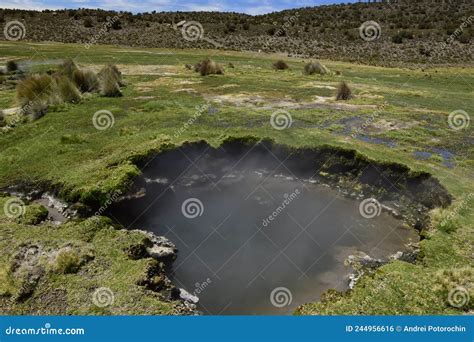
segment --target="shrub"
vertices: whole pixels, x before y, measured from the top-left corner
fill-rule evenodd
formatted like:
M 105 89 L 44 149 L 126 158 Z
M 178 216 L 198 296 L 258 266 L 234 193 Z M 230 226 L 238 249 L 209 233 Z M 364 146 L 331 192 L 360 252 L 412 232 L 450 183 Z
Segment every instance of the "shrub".
M 391 39 L 393 43 L 397 44 L 401 44 L 403 43 L 403 39 L 400 34 L 393 35 Z
M 305 65 L 304 68 L 304 74 L 307 75 L 319 74 L 323 75 L 328 73 L 329 71 L 325 66 L 320 63 L 321 62 L 315 61 L 317 62 L 311 62 Z
M 414 37 L 412 33 L 408 31 L 401 31 L 394 35 L 391 39 L 393 43 L 398 44 L 402 44 L 404 39 L 413 39 Z
M 44 206 L 35 203 L 28 206 L 24 213 L 18 220 L 20 223 L 30 225 L 37 225 L 42 222 L 46 220 L 48 217 L 48 211 Z
M 54 263 L 53 270 L 58 273 L 63 274 L 72 273 L 76 273 L 79 269 L 82 263 L 81 259 L 77 252 L 73 250 L 68 248 L 63 248 L 65 249 L 60 250 L 57 255 Z
M 124 85 L 122 81 L 122 75 L 121 73 L 115 65 L 111 64 L 107 64 L 105 67 L 100 70 L 98 74 L 100 80 L 101 79 L 108 77 L 113 79 L 117 82 L 119 86 L 123 86 Z
M 72 81 L 68 78 L 64 76 L 56 78 L 56 84 L 59 97 L 59 101 L 57 102 L 77 103 L 80 101 L 81 97 L 80 91 Z
M 99 73 L 100 85 L 101 95 L 109 97 L 118 97 L 123 95 L 120 90 L 121 74 L 115 65 L 108 64 Z
M 78 70 L 78 68 L 77 66 L 72 59 L 66 59 L 59 67 L 58 71 L 58 75 L 63 76 L 65 76 L 72 80 L 73 79 L 73 75 L 76 70 Z
M 4 112 L 1 109 L 0 112 L 0 127 L 2 127 L 6 125 L 5 116 Z
M 277 62 L 273 63 L 273 68 L 277 70 L 282 70 L 289 69 L 289 67 L 286 62 L 285 62 L 282 60 L 278 60 Z
M 223 69 L 220 65 L 213 61 L 209 59 L 206 59 L 200 63 L 199 71 L 202 77 L 203 76 L 204 76 L 212 74 L 223 74 Z
M 91 18 L 89 17 L 88 17 L 84 19 L 84 27 L 89 28 L 93 27 L 93 22 Z
M 352 98 L 353 98 L 352 92 L 347 83 L 343 81 L 343 82 L 340 83 L 337 94 L 336 99 L 339 100 L 348 100 Z
M 118 19 L 117 19 L 113 21 L 111 26 L 113 30 L 118 30 L 122 29 L 122 24 L 120 20 Z
M 48 103 L 49 99 L 52 94 L 53 90 L 53 85 L 54 83 L 50 75 L 32 75 L 19 82 L 16 89 L 16 97 L 20 107 L 24 108 L 27 106 L 32 107 L 33 104 Z
M 18 70 L 18 64 L 14 61 L 11 60 L 6 63 L 6 68 L 7 72 L 14 72 Z
M 81 92 L 92 92 L 98 90 L 99 86 L 99 83 L 97 75 L 92 71 L 90 70 L 85 70 L 79 69 L 74 71 L 73 76 L 73 80 Z
M 199 72 L 201 67 L 201 62 L 197 63 L 194 65 L 194 70 L 195 72 Z

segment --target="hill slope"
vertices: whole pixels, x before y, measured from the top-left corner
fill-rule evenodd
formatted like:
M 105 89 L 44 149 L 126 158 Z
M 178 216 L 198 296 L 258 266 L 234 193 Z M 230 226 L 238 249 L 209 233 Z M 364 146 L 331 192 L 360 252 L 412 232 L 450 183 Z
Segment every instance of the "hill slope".
M 335 59 L 371 64 L 391 65 L 402 62 L 410 62 L 432 64 L 469 64 L 473 62 L 472 27 L 474 8 L 470 0 L 455 0 L 447 2 L 424 0 L 415 2 L 402 0 L 388 3 L 360 3 L 302 8 L 255 16 L 236 13 L 198 12 L 154 12 L 137 14 L 86 9 L 36 12 L 38 11 L 0 10 L 0 22 L 4 26 L 16 19 L 24 25 L 24 39 L 31 41 L 50 41 L 91 44 L 95 43 L 147 47 L 180 48 L 221 48 L 231 50 L 243 50 L 273 52 L 281 52 L 296 56 Z M 365 23 L 366 30 L 361 32 L 360 27 Z

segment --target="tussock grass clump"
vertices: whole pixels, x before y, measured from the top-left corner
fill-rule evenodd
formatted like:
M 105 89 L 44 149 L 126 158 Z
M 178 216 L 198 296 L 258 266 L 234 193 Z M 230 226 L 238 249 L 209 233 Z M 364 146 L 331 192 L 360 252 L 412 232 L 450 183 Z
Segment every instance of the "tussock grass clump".
M 193 66 L 189 64 L 185 64 L 185 68 L 188 70 L 193 70 Z
M 69 78 L 69 79 L 73 79 L 73 75 L 76 70 L 78 70 L 78 68 L 74 61 L 71 59 L 67 59 L 59 66 L 58 70 L 58 74 L 61 76 L 65 76 Z
M 100 88 L 102 96 L 113 97 L 118 97 L 123 96 L 120 89 L 121 81 L 121 74 L 116 65 L 108 64 L 99 72 Z
M 201 62 L 197 63 L 194 65 L 194 72 L 199 72 L 201 67 Z
M 81 267 L 82 261 L 78 253 L 71 249 L 63 249 L 58 252 L 55 262 L 53 266 L 53 271 L 60 274 L 76 273 L 79 269 Z
M 5 116 L 4 112 L 1 109 L 0 112 L 0 127 L 2 127 L 6 125 Z
M 45 102 L 47 103 L 53 92 L 54 81 L 51 76 L 43 74 L 44 75 L 33 75 L 24 79 L 18 83 L 16 90 L 16 97 L 20 107 L 24 108 L 27 106 L 31 106 L 36 103 Z
M 117 82 L 119 86 L 123 86 L 124 85 L 122 79 L 122 74 L 118 69 L 116 65 L 111 64 L 107 64 L 105 67 L 100 70 L 98 74 L 100 80 L 102 78 L 108 78 L 106 77 L 112 78 Z
M 99 81 L 97 76 L 94 72 L 90 70 L 78 69 L 73 72 L 73 80 L 81 92 L 93 92 L 98 90 L 99 88 Z
M 81 94 L 79 90 L 73 82 L 69 78 L 62 76 L 55 79 L 57 90 L 57 94 L 54 94 L 60 97 L 58 102 L 79 103 L 81 99 Z
M 344 82 L 341 82 L 338 88 L 337 94 L 336 96 L 336 100 L 348 100 L 352 98 L 353 98 L 352 92 L 347 83 L 343 81 Z
M 204 76 L 212 74 L 223 74 L 224 72 L 223 67 L 218 64 L 212 60 L 211 59 L 207 59 L 199 63 L 199 71 L 202 77 L 203 76 Z
M 327 74 L 329 71 L 326 66 L 325 66 L 318 61 L 314 62 L 310 62 L 304 66 L 304 71 L 303 71 L 305 75 L 321 74 L 322 75 Z
M 282 60 L 279 60 L 274 63 L 273 63 L 272 67 L 277 70 L 285 70 L 290 68 L 286 62 Z
M 14 72 L 18 70 L 19 69 L 18 65 L 15 61 L 11 60 L 6 63 L 6 71 L 9 72 Z
M 228 65 L 229 68 L 235 68 L 234 64 L 231 62 L 229 62 Z

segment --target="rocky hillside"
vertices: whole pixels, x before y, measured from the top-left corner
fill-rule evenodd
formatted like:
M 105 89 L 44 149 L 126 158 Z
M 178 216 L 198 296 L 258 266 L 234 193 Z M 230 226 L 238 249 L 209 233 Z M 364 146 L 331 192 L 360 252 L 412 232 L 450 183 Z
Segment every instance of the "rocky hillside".
M 189 48 L 221 48 L 231 50 L 244 50 L 286 53 L 292 55 L 308 57 L 337 59 L 372 64 L 418 63 L 467 64 L 472 63 L 474 53 L 472 42 L 474 14 L 474 7 L 471 0 L 434 1 L 430 0 L 412 1 L 401 0 L 386 2 L 346 4 L 303 8 L 253 16 L 236 13 L 198 12 L 154 12 L 137 14 L 85 9 L 76 10 L 42 11 L 0 10 L 0 22 L 4 29 L 3 39 L 22 39 L 30 41 L 51 41 L 85 43 L 89 47 L 95 43 L 150 47 Z M 13 21 L 18 21 L 17 26 L 6 27 Z

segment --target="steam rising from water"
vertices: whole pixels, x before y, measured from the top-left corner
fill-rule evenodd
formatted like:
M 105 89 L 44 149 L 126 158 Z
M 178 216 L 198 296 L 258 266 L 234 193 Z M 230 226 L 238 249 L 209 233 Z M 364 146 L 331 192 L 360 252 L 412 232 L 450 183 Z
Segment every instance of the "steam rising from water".
M 136 187 L 145 189 L 147 195 L 118 203 L 110 213 L 122 224 L 131 228 L 147 229 L 172 240 L 179 248 L 178 257 L 169 271 L 175 284 L 200 297 L 198 308 L 208 314 L 288 314 L 305 302 L 318 300 L 320 294 L 329 288 L 347 289 L 349 267 L 344 265 L 344 260 L 359 249 L 375 257 L 382 257 L 404 249 L 403 244 L 417 237 L 414 231 L 401 227 L 401 223 L 384 213 L 369 219 L 360 215 L 359 202 L 342 197 L 338 192 L 317 184 L 317 171 L 311 160 L 289 158 L 263 148 L 245 149 L 229 146 L 217 151 L 206 145 L 197 145 L 162 154 L 149 164 Z M 285 289 L 284 301 L 275 301 L 276 289 Z M 187 208 L 192 204 L 192 212 Z

